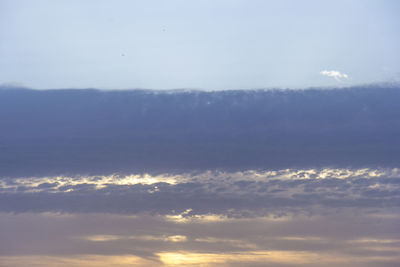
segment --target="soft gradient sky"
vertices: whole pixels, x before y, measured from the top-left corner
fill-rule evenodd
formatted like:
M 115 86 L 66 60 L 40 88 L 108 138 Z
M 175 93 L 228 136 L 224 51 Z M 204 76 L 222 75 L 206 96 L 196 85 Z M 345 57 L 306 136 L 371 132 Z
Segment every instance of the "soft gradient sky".
M 359 1 L 155 0 L 130 1 L 126 0 L 0 0 L 0 267 L 185 266 L 229 267 L 233 266 L 312 267 L 399 267 L 400 263 L 400 112 L 398 103 L 400 98 L 400 0 Z M 91 90 L 33 90 L 87 87 L 106 89 L 148 88 L 154 89 L 192 88 L 209 90 L 240 89 L 231 91 Z M 323 86 L 314 90 L 247 90 L 274 87 L 303 88 Z M 22 89 L 14 85 L 22 85 L 33 89 Z
M 128 1 L 124 0 L 104 1 L 0 0 L 0 83 L 19 84 L 36 88 L 73 88 L 92 87 L 109 89 L 116 88 L 142 88 L 161 89 L 184 88 L 219 89 L 282 87 L 336 86 L 399 80 L 400 66 L 400 18 L 400 3 L 394 0 L 299 1 L 215 0 L 195 1 L 171 0 Z M 319 74 L 325 70 L 334 70 L 348 75 L 348 79 L 337 79 Z

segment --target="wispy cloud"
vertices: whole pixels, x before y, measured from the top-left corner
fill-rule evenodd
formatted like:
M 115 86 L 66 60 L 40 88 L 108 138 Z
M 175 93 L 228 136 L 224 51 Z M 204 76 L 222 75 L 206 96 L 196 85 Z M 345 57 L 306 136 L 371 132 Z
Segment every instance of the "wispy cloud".
M 80 267 L 85 266 L 161 266 L 286 266 L 311 267 L 353 266 L 357 267 L 390 266 L 398 266 L 400 245 L 398 231 L 399 213 L 392 209 L 375 209 L 368 212 L 360 208 L 324 209 L 323 212 L 306 214 L 289 212 L 285 214 L 285 220 L 277 220 L 267 216 L 239 218 L 230 217 L 225 220 L 211 221 L 188 220 L 184 223 L 171 220 L 165 216 L 154 215 L 131 216 L 101 213 L 95 214 L 77 213 L 68 215 L 53 213 L 0 213 L 0 228 L 8 230 L 2 232 L 2 239 L 7 242 L 0 242 L 0 261 L 3 266 L 31 266 L 33 261 L 38 266 Z M 397 217 L 390 218 L 383 216 L 389 211 Z M 26 231 L 27 225 L 36 231 Z
M 349 79 L 349 76 L 347 74 L 339 72 L 340 71 L 330 70 L 324 70 L 320 72 L 321 75 L 331 77 L 340 82 L 341 81 L 344 79 Z

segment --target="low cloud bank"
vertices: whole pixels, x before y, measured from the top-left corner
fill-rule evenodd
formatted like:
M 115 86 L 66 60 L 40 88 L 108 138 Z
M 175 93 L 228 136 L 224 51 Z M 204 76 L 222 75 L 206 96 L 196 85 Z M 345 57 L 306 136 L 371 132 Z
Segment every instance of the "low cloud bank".
M 223 91 L 217 92 L 185 91 L 179 92 L 139 91 L 56 90 L 42 91 L 4 88 L 0 90 L 0 175 L 8 177 L 57 175 L 130 173 L 147 172 L 175 172 L 197 170 L 220 169 L 229 170 L 303 168 L 314 167 L 397 167 L 400 157 L 400 110 L 397 103 L 400 98 L 400 88 L 389 86 L 370 86 L 344 89 L 328 89 L 251 91 Z
M 0 265 L 9 266 L 171 266 L 364 266 L 399 266 L 400 170 L 400 110 L 398 106 L 400 88 L 380 86 L 331 90 L 185 92 L 68 90 L 47 91 L 0 89 L 0 230 Z

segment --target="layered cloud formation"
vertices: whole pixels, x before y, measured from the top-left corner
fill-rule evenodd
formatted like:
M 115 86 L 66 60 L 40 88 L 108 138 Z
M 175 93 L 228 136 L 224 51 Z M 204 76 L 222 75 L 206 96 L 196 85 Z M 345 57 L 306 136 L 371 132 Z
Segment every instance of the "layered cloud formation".
M 44 91 L 4 88 L 0 92 L 0 230 L 0 266 L 260 266 L 398 266 L 400 261 L 400 181 L 399 158 L 400 111 L 397 107 L 400 96 L 400 88 L 392 86 L 379 86 L 330 90 L 223 91 L 219 92 L 182 91 L 177 92 L 72 90 Z
M 400 221 L 400 171 L 396 169 L 318 169 L 296 170 L 287 169 L 278 171 L 209 172 L 190 174 L 129 175 L 62 177 L 45 177 L 9 179 L 2 179 L 0 198 L 0 229 L 8 229 L 1 232 L 0 261 L 7 266 L 23 266 L 33 262 L 40 266 L 153 266 L 330 266 L 395 266 L 399 263 L 400 235 L 398 228 Z

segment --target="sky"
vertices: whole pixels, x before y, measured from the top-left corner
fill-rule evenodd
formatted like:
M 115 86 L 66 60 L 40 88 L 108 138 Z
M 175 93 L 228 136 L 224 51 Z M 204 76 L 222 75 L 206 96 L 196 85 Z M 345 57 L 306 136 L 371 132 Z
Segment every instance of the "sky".
M 0 267 L 85 267 L 90 266 L 221 267 L 239 266 L 308 267 L 400 267 L 400 100 L 399 1 L 246 1 L 224 0 L 184 1 L 0 0 Z M 200 89 L 196 90 L 166 90 L 162 89 Z
M 245 1 L 241 0 L 197 1 L 169 0 L 129 1 L 100 1 L 0 0 L 0 84 L 25 86 L 38 89 L 71 88 L 126 89 L 131 88 L 164 89 L 186 88 L 212 90 L 226 89 L 283 88 L 303 88 L 321 86 L 344 86 L 382 82 L 398 82 L 400 75 L 400 57 L 398 51 L 400 37 L 399 2 L 394 0 L 310 1 Z

